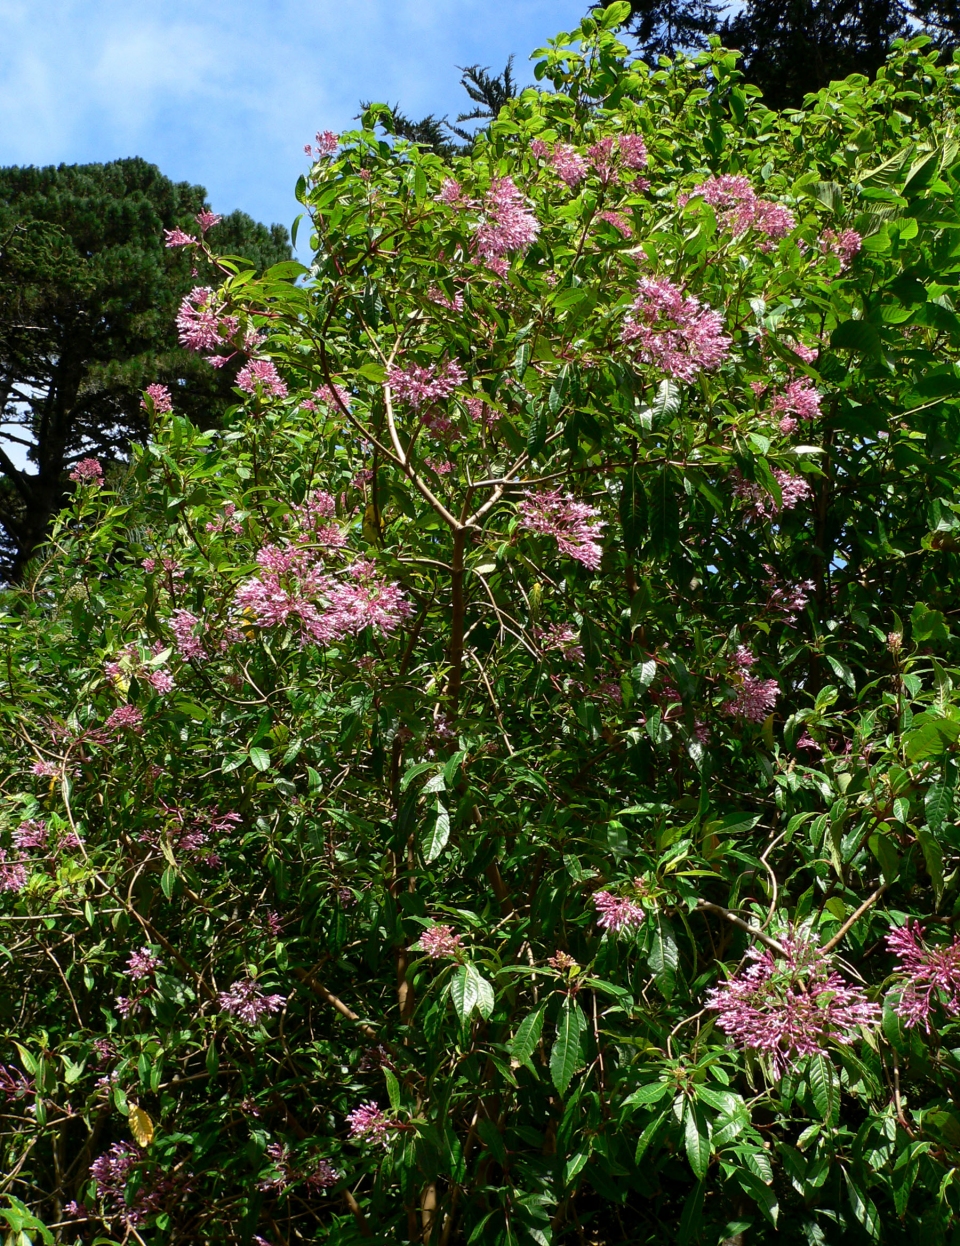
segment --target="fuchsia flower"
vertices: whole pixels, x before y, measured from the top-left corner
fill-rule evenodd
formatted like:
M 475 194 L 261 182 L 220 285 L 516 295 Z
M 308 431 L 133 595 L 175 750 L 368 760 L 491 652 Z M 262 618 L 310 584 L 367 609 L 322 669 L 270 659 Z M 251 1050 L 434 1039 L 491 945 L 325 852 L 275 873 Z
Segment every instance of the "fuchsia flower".
M 633 231 L 632 227 L 626 216 L 619 212 L 611 210 L 600 212 L 597 218 L 611 225 L 618 230 L 625 240 L 632 237 Z
M 550 162 L 560 177 L 569 187 L 574 188 L 583 180 L 587 173 L 589 167 L 586 160 L 572 147 L 566 144 L 557 143 L 550 156 Z
M 540 233 L 540 225 L 528 207 L 524 197 L 510 177 L 495 178 L 484 199 L 484 218 L 476 232 L 474 244 L 477 255 L 485 261 L 503 260 L 510 252 L 526 249 Z
M 862 243 L 862 237 L 857 231 L 850 229 L 842 231 L 839 235 L 832 229 L 828 229 L 821 235 L 820 244 L 821 253 L 825 255 L 830 254 L 837 256 L 841 262 L 841 271 L 845 271 L 850 265 L 855 255 L 860 251 Z
M 602 184 L 606 185 L 616 183 L 619 179 L 615 163 L 614 140 L 611 136 L 606 136 L 591 146 L 588 151 L 591 163 Z
M 909 1029 L 923 1022 L 926 1032 L 930 1033 L 930 1015 L 938 1005 L 950 1017 L 960 1015 L 960 936 L 955 936 L 950 944 L 934 948 L 926 947 L 923 941 L 925 929 L 919 922 L 907 922 L 903 927 L 892 929 L 886 937 L 887 948 L 901 961 L 898 967 L 901 995 L 894 1008 Z
M 165 246 L 168 248 L 174 248 L 186 246 L 197 246 L 197 240 L 194 236 L 187 234 L 178 227 L 170 230 L 164 230 L 165 240 Z
M 741 974 L 709 992 L 706 1007 L 719 1013 L 717 1023 L 738 1047 L 769 1055 L 777 1076 L 781 1076 L 804 1056 L 827 1053 L 829 1043 L 849 1045 L 855 1040 L 859 1026 L 874 1026 L 879 1019 L 880 1008 L 868 1001 L 860 988 L 850 984 L 835 970 L 831 959 L 812 941 L 798 936 L 783 940 L 785 957 L 765 948 L 761 953 L 752 947 L 747 954 L 754 963 Z
M 131 953 L 128 959 L 128 975 L 136 981 L 150 976 L 162 967 L 163 962 L 151 952 L 148 947 L 143 947 L 140 951 Z
M 239 332 L 239 321 L 235 316 L 221 315 L 217 297 L 211 287 L 195 287 L 181 302 L 176 319 L 179 341 L 185 348 L 196 351 L 214 350 L 222 346 Z M 221 365 L 228 360 L 223 356 L 217 356 L 211 361 Z
M 48 828 L 44 820 L 29 819 L 20 823 L 13 834 L 14 843 L 19 849 L 27 850 L 46 847 L 48 836 Z
M 454 934 L 450 925 L 435 925 L 424 931 L 418 942 L 417 947 L 431 958 L 437 958 L 457 957 L 461 949 L 462 935 Z
M 177 649 L 181 656 L 187 660 L 205 658 L 206 652 L 200 639 L 196 636 L 195 631 L 202 621 L 186 609 L 176 609 L 170 621 L 170 627 L 173 632 Z
M 131 731 L 138 735 L 143 733 L 143 712 L 136 706 L 127 704 L 119 707 L 110 714 L 104 725 L 104 731 L 111 734 L 120 731 Z
M 77 462 L 74 468 L 69 474 L 69 479 L 77 483 L 90 484 L 96 487 L 103 486 L 103 470 L 99 460 L 88 456 Z
M 28 875 L 25 863 L 21 860 L 16 858 L 8 860 L 6 851 L 0 848 L 0 891 L 21 891 L 26 884 Z
M 725 174 L 718 178 L 711 178 L 694 188 L 690 195 L 682 197 L 683 204 L 696 195 L 707 203 L 721 210 L 721 222 L 736 236 L 751 228 L 772 239 L 782 238 L 796 227 L 795 217 L 789 210 L 781 205 L 757 197 L 747 177 Z
M 323 156 L 330 155 L 335 153 L 339 144 L 339 136 L 334 132 L 330 130 L 324 130 L 316 134 L 315 139 L 318 153 Z
M 689 382 L 701 371 L 717 368 L 729 352 L 730 338 L 722 333 L 722 319 L 719 313 L 704 305 L 695 297 L 685 295 L 683 288 L 666 279 L 642 278 L 639 284 L 637 297 L 626 320 L 621 339 L 625 344 L 638 343 L 642 360 L 657 367 L 670 376 Z
M 459 183 L 455 179 L 447 178 L 443 181 L 439 194 L 435 197 L 437 201 L 448 206 L 459 206 L 462 202 L 462 189 Z
M 602 547 L 597 540 L 605 523 L 598 519 L 599 511 L 595 508 L 575 500 L 571 495 L 561 496 L 559 490 L 536 493 L 528 493 L 519 505 L 521 527 L 536 534 L 554 537 L 560 552 L 580 562 L 595 571 L 601 563 Z
M 537 138 L 530 141 L 530 150 L 534 157 L 539 160 L 548 158 L 550 154 L 550 148 L 548 144 L 541 139 Z
M 597 922 L 599 926 L 614 933 L 618 933 L 623 930 L 632 930 L 642 925 L 646 918 L 645 910 L 634 901 L 626 897 L 617 896 L 605 890 L 595 892 L 592 898 L 598 911 Z
M 456 361 L 449 361 L 440 368 L 435 365 L 421 366 L 411 363 L 404 368 L 395 367 L 390 369 L 387 380 L 399 402 L 405 402 L 415 411 L 428 404 L 447 398 L 466 378 L 463 370 Z
M 778 682 L 773 679 L 763 680 L 748 673 L 749 669 L 755 662 L 755 657 L 747 647 L 740 645 L 735 654 L 735 669 L 731 677 L 735 692 L 733 699 L 724 704 L 724 712 L 733 717 L 759 723 L 764 721 L 773 708 L 780 692 Z
M 642 136 L 638 134 L 625 134 L 618 137 L 618 149 L 620 160 L 625 168 L 633 170 L 639 170 L 645 168 L 648 160 L 645 142 Z
M 577 634 L 570 626 L 563 624 L 553 624 L 546 629 L 537 631 L 535 634 L 540 643 L 541 648 L 545 651 L 557 650 L 565 660 L 581 662 L 584 660 L 584 653 Z
M 228 990 L 219 993 L 219 1004 L 222 1011 L 251 1026 L 257 1024 L 263 1017 L 280 1011 L 286 1003 L 286 998 L 278 994 L 264 995 L 255 980 L 248 978 L 236 981 Z
M 170 390 L 164 385 L 157 383 L 146 387 L 145 394 L 151 401 L 153 409 L 156 414 L 166 414 L 172 412 L 173 406 Z M 140 406 L 147 411 L 147 402 L 143 399 Z
M 196 214 L 195 219 L 200 226 L 202 232 L 204 233 L 221 222 L 222 216 L 211 211 L 207 210 L 203 210 Z
M 273 362 L 266 359 L 252 359 L 239 371 L 236 379 L 237 387 L 254 396 L 259 393 L 280 398 L 286 397 L 288 393 L 287 386 L 280 377 Z
M 753 518 L 775 519 L 782 512 L 795 508 L 799 502 L 809 499 L 812 495 L 811 487 L 803 476 L 795 475 L 781 469 L 773 469 L 773 475 L 781 489 L 781 501 L 778 505 L 773 496 L 756 483 L 746 480 L 737 471 L 732 474 L 735 496 L 744 499 L 750 504 L 746 513 Z
M 789 382 L 784 393 L 774 396 L 771 405 L 771 411 L 774 416 L 780 415 L 787 418 L 794 416 L 804 420 L 811 420 L 819 417 L 821 413 L 821 396 L 810 377 L 803 377 Z M 791 427 L 783 431 L 793 431 Z
M 379 1143 L 386 1148 L 388 1144 L 390 1131 L 396 1127 L 396 1121 L 383 1112 L 373 1100 L 361 1105 L 347 1116 L 350 1138 L 354 1140 L 365 1139 L 375 1143 Z

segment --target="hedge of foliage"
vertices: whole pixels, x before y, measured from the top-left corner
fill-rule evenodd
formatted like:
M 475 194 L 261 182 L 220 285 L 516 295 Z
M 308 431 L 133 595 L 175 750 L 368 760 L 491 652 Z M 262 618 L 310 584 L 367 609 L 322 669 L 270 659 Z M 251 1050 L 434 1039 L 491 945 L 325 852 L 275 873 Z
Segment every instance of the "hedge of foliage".
M 960 162 L 957 71 L 909 44 L 876 79 L 838 83 L 799 114 L 767 111 L 722 49 L 656 70 L 629 60 L 615 30 L 629 6 L 615 4 L 539 54 L 537 80 L 454 165 L 379 133 L 390 115 L 373 107 L 356 133 L 322 136 L 298 192 L 314 236 L 311 269 L 283 263 L 259 280 L 236 264 L 221 291 L 194 290 L 178 316 L 182 340 L 216 362 L 243 351 L 237 403 L 221 431 L 198 432 L 161 386 L 144 396 L 156 433 L 125 474 L 79 464 L 75 499 L 25 589 L 4 594 L 1 1075 L 4 1215 L 13 1241 L 188 1243 L 565 1243 L 955 1241 L 960 1220 L 960 956 L 956 795 L 960 668 L 956 620 L 960 415 Z

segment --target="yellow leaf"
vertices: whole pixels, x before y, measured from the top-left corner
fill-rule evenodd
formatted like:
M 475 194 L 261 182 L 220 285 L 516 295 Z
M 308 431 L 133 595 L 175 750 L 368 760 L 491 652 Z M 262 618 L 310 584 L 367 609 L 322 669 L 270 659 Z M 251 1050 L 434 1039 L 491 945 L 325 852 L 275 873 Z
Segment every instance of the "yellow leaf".
M 148 1114 L 141 1107 L 131 1105 L 128 1118 L 131 1130 L 137 1143 L 142 1147 L 146 1147 L 152 1142 L 154 1135 L 154 1125 Z

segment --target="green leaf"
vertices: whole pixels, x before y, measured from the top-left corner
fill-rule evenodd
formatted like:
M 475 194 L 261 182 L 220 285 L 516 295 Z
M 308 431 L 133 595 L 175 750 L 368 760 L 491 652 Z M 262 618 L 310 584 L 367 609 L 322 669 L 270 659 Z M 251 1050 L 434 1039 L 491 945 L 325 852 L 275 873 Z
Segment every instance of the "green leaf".
M 685 1106 L 684 1121 L 684 1140 L 687 1157 L 695 1176 L 701 1181 L 705 1178 L 710 1163 L 711 1151 L 711 1137 L 710 1124 L 695 1103 L 688 1101 Z
M 528 1014 L 520 1024 L 509 1046 L 511 1057 L 520 1064 L 530 1066 L 530 1057 L 539 1044 L 542 1032 L 546 1005 L 542 1005 Z
M 458 967 L 450 986 L 450 994 L 457 1014 L 462 1025 L 466 1026 L 480 999 L 479 974 L 471 962 Z
M 857 1219 L 868 1234 L 874 1240 L 879 1240 L 881 1227 L 879 1214 L 874 1204 L 865 1191 L 861 1189 L 850 1175 L 846 1168 L 842 1168 L 851 1206 Z
M 648 964 L 653 974 L 659 990 L 665 999 L 671 999 L 676 985 L 676 973 L 679 960 L 679 953 L 675 937 L 669 922 L 658 914 L 651 933 L 651 948 L 648 958 Z
M 669 1082 L 657 1081 L 649 1083 L 634 1090 L 624 1101 L 622 1107 L 629 1108 L 640 1106 L 646 1106 L 658 1102 L 672 1092 L 674 1088 Z
M 705 1184 L 701 1179 L 686 1198 L 678 1229 L 676 1241 L 679 1246 L 687 1246 L 691 1242 L 700 1239 L 700 1224 L 705 1191 Z
M 927 823 L 934 835 L 939 831 L 943 823 L 953 810 L 954 794 L 952 787 L 943 781 L 932 784 L 926 794 L 924 803 Z
M 636 467 L 631 467 L 625 477 L 620 498 L 619 510 L 625 545 L 629 550 L 638 549 L 646 538 L 649 530 L 647 498 L 641 474 Z
M 433 819 L 424 838 L 422 850 L 425 863 L 429 864 L 439 856 L 448 843 L 450 832 L 450 820 L 448 812 L 444 805 L 438 800 L 436 806 Z
M 848 350 L 866 357 L 879 357 L 881 347 L 879 335 L 874 326 L 861 320 L 848 320 L 838 325 L 831 335 L 831 350 Z
M 924 860 L 934 891 L 936 905 L 939 906 L 944 887 L 943 856 L 943 849 L 927 828 L 920 828 L 917 833 L 917 839 L 920 844 Z
M 249 751 L 249 758 L 254 767 L 260 772 L 264 772 L 270 769 L 271 763 L 271 758 L 269 752 L 259 747 L 252 747 Z
M 833 1123 L 837 1117 L 839 1112 L 840 1087 L 836 1072 L 830 1060 L 822 1054 L 810 1056 L 807 1068 L 807 1076 L 816 1109 L 827 1123 Z
M 673 550 L 679 539 L 679 506 L 669 472 L 665 469 L 659 472 L 651 482 L 649 520 L 651 553 L 657 557 L 664 557 Z
M 550 1054 L 550 1070 L 553 1083 L 560 1095 L 565 1095 L 574 1074 L 582 1060 L 581 1036 L 587 1025 L 586 1019 L 580 1007 L 568 996 L 564 1000 L 555 1040 Z
M 400 1086 L 397 1078 L 393 1072 L 384 1066 L 384 1075 L 390 1104 L 394 1113 L 399 1112 L 401 1105 Z

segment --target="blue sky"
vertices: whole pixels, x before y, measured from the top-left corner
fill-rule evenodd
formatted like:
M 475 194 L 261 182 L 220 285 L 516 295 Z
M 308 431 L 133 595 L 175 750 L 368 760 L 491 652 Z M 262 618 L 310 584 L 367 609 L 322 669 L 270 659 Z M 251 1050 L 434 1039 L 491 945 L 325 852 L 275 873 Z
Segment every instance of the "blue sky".
M 137 154 L 155 163 L 171 178 L 204 184 L 216 211 L 242 208 L 261 221 L 290 224 L 297 211 L 292 189 L 306 162 L 301 149 L 318 129 L 347 129 L 362 97 L 400 103 L 407 115 L 458 113 L 466 103 L 456 66 L 478 62 L 498 72 L 513 51 L 521 84 L 533 80 L 525 58 L 559 30 L 574 27 L 589 5 L 583 0 L 0 0 L 0 165 L 101 161 Z

